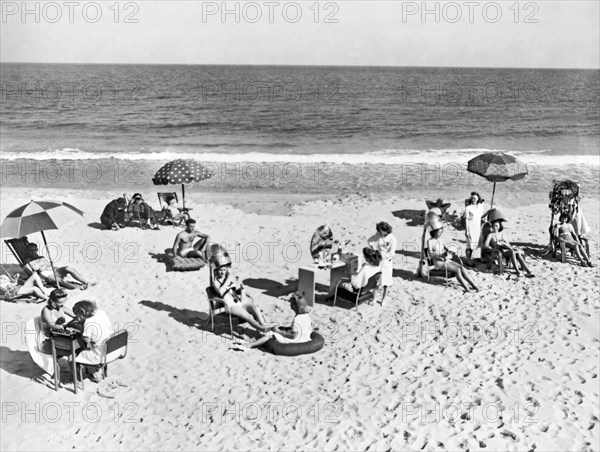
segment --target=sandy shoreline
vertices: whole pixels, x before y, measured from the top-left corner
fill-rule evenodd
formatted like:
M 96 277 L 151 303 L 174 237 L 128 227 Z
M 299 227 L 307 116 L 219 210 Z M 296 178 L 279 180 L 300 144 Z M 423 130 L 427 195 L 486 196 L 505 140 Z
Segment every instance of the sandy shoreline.
M 98 385 L 86 381 L 86 391 L 76 396 L 66 386 L 57 392 L 28 379 L 39 371 L 30 359 L 22 335 L 22 324 L 42 309 L 35 305 L 2 303 L 3 334 L 0 358 L 3 408 L 2 448 L 7 450 L 256 449 L 267 450 L 334 449 L 405 450 L 599 450 L 600 444 L 598 385 L 599 289 L 598 260 L 599 201 L 586 193 L 581 205 L 594 233 L 591 245 L 595 268 L 589 269 L 547 258 L 528 258 L 537 278 L 517 280 L 485 272 L 483 265 L 475 275 L 483 290 L 480 294 L 462 295 L 456 282 L 414 280 L 421 229 L 411 218 L 426 208 L 423 199 L 448 198 L 458 210 L 467 193 L 409 192 L 393 197 L 371 194 L 350 196 L 227 194 L 188 193 L 200 229 L 233 252 L 234 265 L 270 322 L 288 322 L 293 315 L 287 304 L 276 297 L 294 290 L 298 267 L 309 262 L 308 245 L 314 228 L 326 222 L 338 238 L 351 240 L 350 251 L 359 251 L 379 220 L 389 221 L 400 244 L 386 308 L 362 305 L 358 312 L 317 302 L 310 315 L 326 338 L 325 348 L 316 354 L 293 358 L 276 357 L 256 350 L 244 353 L 229 350 L 227 334 L 215 335 L 206 324 L 208 270 L 187 273 L 167 272 L 159 257 L 172 243 L 177 230 L 167 226 L 156 232 L 129 228 L 116 233 L 85 225 L 97 223 L 103 206 L 117 191 L 3 188 L 1 216 L 30 199 L 62 199 L 86 211 L 85 220 L 46 234 L 55 246 L 59 265 L 72 265 L 98 282 L 86 292 L 70 291 L 69 305 L 83 299 L 94 299 L 115 322 L 131 331 L 129 355 L 110 366 L 109 379 L 128 385 L 115 391 L 114 400 L 98 395 Z M 549 217 L 545 192 L 496 195 L 498 204 L 508 218 L 507 235 L 532 254 L 547 245 Z M 446 240 L 464 247 L 464 232 L 448 228 Z M 2 262 L 13 268 L 14 260 L 2 242 Z M 302 253 L 292 253 L 297 243 Z

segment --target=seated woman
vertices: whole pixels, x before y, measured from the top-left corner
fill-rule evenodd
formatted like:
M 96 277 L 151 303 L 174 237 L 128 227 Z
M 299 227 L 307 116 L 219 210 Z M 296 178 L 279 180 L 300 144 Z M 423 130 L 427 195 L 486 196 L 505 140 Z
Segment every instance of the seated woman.
M 54 289 L 50 294 L 47 305 L 42 310 L 41 314 L 42 332 L 48 339 L 43 342 L 40 346 L 40 352 L 51 354 L 52 350 L 51 344 L 49 338 L 51 329 L 63 329 L 66 322 L 65 316 L 75 317 L 73 311 L 65 306 L 67 298 L 67 293 L 61 289 Z
M 112 324 L 106 312 L 97 308 L 96 302 L 84 300 L 76 303 L 73 307 L 73 312 L 79 325 L 72 321 L 71 326 L 81 328 L 82 334 L 80 342 L 81 347 L 76 359 L 77 363 L 94 369 L 89 375 L 90 379 L 95 382 L 99 382 L 103 379 L 103 375 L 102 371 L 99 367 L 102 362 L 106 340 L 110 337 L 113 332 Z
M 11 300 L 17 297 L 25 295 L 33 295 L 40 299 L 38 302 L 48 301 L 49 297 L 49 291 L 45 288 L 41 279 L 37 273 L 33 273 L 22 285 L 18 285 L 19 279 L 18 274 L 11 278 L 10 276 L 4 275 L 0 275 L 1 284 L 0 285 L 0 290 L 4 296 Z
M 311 341 L 312 327 L 307 305 L 305 298 L 296 294 L 292 294 L 290 301 L 290 307 L 296 314 L 290 327 L 274 327 L 266 334 L 261 338 L 248 344 L 242 341 L 233 343 L 232 349 L 244 351 L 250 348 L 258 347 L 266 343 L 272 338 L 281 343 L 303 343 Z
M 34 274 L 38 272 L 39 276 L 51 284 L 56 284 L 58 278 L 58 283 L 63 287 L 70 290 L 78 288 L 82 290 L 87 289 L 89 285 L 94 285 L 90 283 L 80 274 L 76 270 L 69 266 L 55 268 L 57 280 L 55 277 L 51 264 L 47 258 L 38 255 L 38 246 L 34 243 L 30 243 L 28 246 L 29 255 L 32 256 L 26 263 L 25 269 Z M 65 277 L 70 276 L 81 284 L 76 284 L 65 280 Z
M 526 271 L 526 276 L 532 278 L 535 276 L 528 267 L 525 262 L 524 257 L 521 251 L 511 245 L 502 232 L 504 228 L 502 223 L 506 221 L 500 212 L 496 210 L 490 214 L 489 219 L 491 223 L 492 230 L 487 237 L 483 248 L 487 250 L 497 249 L 501 251 L 503 257 L 510 259 L 516 272 L 517 277 L 521 276 L 518 263 L 521 267 L 521 268 Z
M 564 243 L 567 248 L 574 250 L 582 266 L 593 267 L 593 265 L 586 253 L 585 249 L 574 229 L 572 225 L 568 223 L 569 219 L 569 214 L 563 213 L 560 217 L 560 223 L 557 228 L 559 240 Z
M 239 282 L 239 278 L 234 279 L 230 272 L 231 263 L 227 263 L 223 265 L 216 265 L 213 270 L 212 285 L 218 296 L 225 302 L 226 308 L 230 313 L 242 319 L 247 322 L 259 331 L 268 331 L 269 329 L 265 324 L 264 318 L 260 310 L 246 293 L 243 284 Z
M 162 210 L 167 212 L 170 216 L 169 221 L 176 222 L 178 226 L 190 218 L 188 214 L 183 210 L 178 207 L 177 201 L 175 197 L 171 195 L 167 198 L 166 203 L 163 203 Z
M 382 257 L 380 252 L 370 247 L 365 247 L 363 250 L 364 262 L 360 269 L 352 276 L 350 282 L 344 282 L 340 283 L 340 287 L 351 292 L 358 292 L 359 290 L 367 285 L 370 278 L 377 273 L 381 271 L 381 267 Z M 374 301 L 370 300 L 367 304 L 372 305 Z
M 139 221 L 141 227 L 144 228 L 148 223 L 152 229 L 159 229 L 156 214 L 152 208 L 144 201 L 140 193 L 133 194 L 132 200 L 127 209 L 130 220 Z
M 448 249 L 441 237 L 443 230 L 443 225 L 440 219 L 435 219 L 430 222 L 431 229 L 430 234 L 431 238 L 427 241 L 427 247 L 429 251 L 429 255 L 432 259 L 436 270 L 444 269 L 449 273 L 455 274 L 459 282 L 462 286 L 465 292 L 468 293 L 469 289 L 466 282 L 476 291 L 480 291 L 474 283 L 467 271 L 461 264 L 452 260 L 454 253 Z

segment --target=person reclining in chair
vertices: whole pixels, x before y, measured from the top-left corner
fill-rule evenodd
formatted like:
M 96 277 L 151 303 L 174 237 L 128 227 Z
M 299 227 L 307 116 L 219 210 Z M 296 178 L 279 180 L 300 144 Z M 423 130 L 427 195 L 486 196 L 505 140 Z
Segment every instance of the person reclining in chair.
M 206 251 L 210 238 L 208 235 L 195 230 L 196 221 L 193 219 L 188 219 L 186 222 L 186 229 L 177 234 L 173 247 L 173 255 L 185 258 L 190 258 L 194 257 L 206 260 Z M 194 244 L 196 238 L 200 239 Z
M 502 258 L 510 258 L 516 273 L 517 278 L 521 276 L 519 269 L 519 264 L 521 265 L 522 269 L 526 271 L 526 276 L 532 278 L 535 276 L 525 263 L 524 256 L 521 250 L 511 245 L 502 232 L 504 228 L 502 223 L 506 221 L 500 212 L 494 209 L 489 218 L 492 226 L 492 230 L 487 237 L 483 248 L 486 250 L 498 249 L 502 254 Z
M 83 276 L 70 266 L 55 268 L 57 279 L 55 278 L 50 261 L 46 258 L 38 255 L 38 246 L 34 243 L 29 243 L 28 248 L 29 255 L 32 256 L 25 264 L 25 268 L 32 273 L 38 273 L 42 279 L 51 284 L 56 284 L 58 278 L 59 286 L 69 289 L 74 289 L 78 288 L 82 290 L 87 289 L 90 284 Z M 64 280 L 69 275 L 81 284 L 77 284 Z
M 212 287 L 217 294 L 223 301 L 229 313 L 242 319 L 247 322 L 259 331 L 266 332 L 270 330 L 270 327 L 266 326 L 263 314 L 250 297 L 246 293 L 244 285 L 235 279 L 230 271 L 231 267 L 231 263 L 220 265 L 211 258 L 212 283 Z
M 560 217 L 560 223 L 557 227 L 557 235 L 559 240 L 564 243 L 565 247 L 574 250 L 582 266 L 593 267 L 593 265 L 582 244 L 572 225 L 568 223 L 569 215 L 563 212 Z
M 188 220 L 189 216 L 187 212 L 178 206 L 176 198 L 172 195 L 170 195 L 162 206 L 162 210 L 167 212 L 170 214 L 170 218 L 166 218 L 174 223 L 177 222 L 177 225 L 179 225 L 184 221 Z

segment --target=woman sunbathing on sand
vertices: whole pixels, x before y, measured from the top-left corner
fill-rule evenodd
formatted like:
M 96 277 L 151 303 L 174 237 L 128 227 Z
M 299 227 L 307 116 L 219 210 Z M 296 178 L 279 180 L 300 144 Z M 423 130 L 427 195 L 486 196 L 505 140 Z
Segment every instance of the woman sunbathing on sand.
M 469 289 L 465 282 L 466 281 L 475 291 L 479 291 L 478 287 L 476 286 L 466 270 L 461 264 L 450 260 L 456 255 L 448 249 L 441 237 L 443 230 L 443 225 L 440 219 L 435 219 L 430 222 L 431 231 L 430 232 L 431 238 L 427 241 L 427 246 L 430 256 L 433 260 L 434 264 L 436 270 L 443 269 L 450 273 L 454 273 L 467 294 Z
M 244 351 L 250 348 L 256 348 L 266 343 L 272 338 L 281 343 L 289 344 L 292 343 L 303 343 L 311 341 L 312 328 L 307 305 L 305 298 L 296 294 L 292 294 L 290 301 L 290 306 L 296 315 L 295 316 L 292 323 L 289 327 L 283 327 L 275 326 L 266 334 L 262 338 L 250 343 L 239 341 L 234 343 L 231 348 L 237 350 Z
M 265 322 L 262 314 L 260 310 L 246 293 L 244 285 L 239 282 L 239 278 L 234 278 L 230 273 L 231 262 L 215 267 L 213 271 L 212 286 L 216 293 L 224 302 L 228 311 L 232 314 L 246 321 L 256 329 L 260 331 L 267 331 L 270 329 L 265 326 Z
M 0 275 L 1 284 L 0 285 L 0 290 L 7 299 L 12 300 L 17 297 L 27 295 L 33 295 L 41 300 L 38 301 L 41 302 L 48 301 L 49 297 L 49 291 L 44 286 L 42 281 L 37 273 L 33 273 L 22 285 L 18 284 L 19 279 L 18 274 L 13 277 L 4 275 Z
M 528 267 L 525 262 L 524 257 L 521 251 L 511 245 L 502 232 L 504 228 L 502 223 L 507 220 L 502 218 L 502 214 L 495 209 L 490 215 L 490 219 L 492 226 L 492 231 L 487 237 L 483 248 L 487 250 L 498 249 L 502 252 L 503 257 L 510 258 L 515 269 L 517 277 L 521 276 L 518 264 L 520 264 L 522 269 L 527 272 L 526 276 L 532 278 L 535 276 Z

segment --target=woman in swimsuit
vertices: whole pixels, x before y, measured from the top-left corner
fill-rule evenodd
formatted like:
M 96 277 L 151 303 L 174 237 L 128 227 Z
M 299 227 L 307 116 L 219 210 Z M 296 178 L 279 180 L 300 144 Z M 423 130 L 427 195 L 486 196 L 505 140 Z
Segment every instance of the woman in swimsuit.
M 528 267 L 525 262 L 524 257 L 521 251 L 513 247 L 508 240 L 507 241 L 502 232 L 504 219 L 502 217 L 493 219 L 492 224 L 492 232 L 487 237 L 484 246 L 485 250 L 499 249 L 502 253 L 503 257 L 510 258 L 514 268 L 515 268 L 517 277 L 521 276 L 518 263 L 520 264 L 521 268 L 526 271 L 526 276 L 532 278 L 535 276 Z
M 441 222 L 433 223 L 432 227 L 439 226 L 429 232 L 431 237 L 427 242 L 427 246 L 430 256 L 433 260 L 434 264 L 436 270 L 444 269 L 449 273 L 454 273 L 466 294 L 470 291 L 466 283 L 467 282 L 475 291 L 479 291 L 478 287 L 474 283 L 467 271 L 461 264 L 451 260 L 454 255 L 454 253 L 448 249 L 441 237 L 443 230 Z
M 234 278 L 230 273 L 231 263 L 219 266 L 213 270 L 212 286 L 222 300 L 225 302 L 226 308 L 230 313 L 242 319 L 247 322 L 259 331 L 269 331 L 269 328 L 265 324 L 264 318 L 260 310 L 254 303 L 251 297 L 246 294 L 244 285 L 238 281 L 238 278 Z
M 582 266 L 593 267 L 593 266 L 583 246 L 572 225 L 568 223 L 569 215 L 563 212 L 560 217 L 560 224 L 558 227 L 558 232 L 559 240 L 564 243 L 566 247 L 574 250 Z

